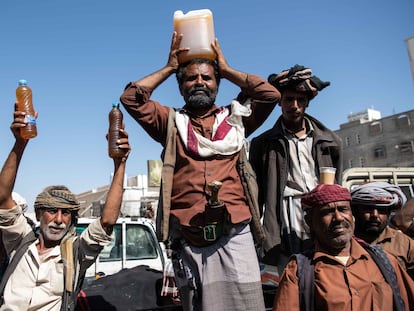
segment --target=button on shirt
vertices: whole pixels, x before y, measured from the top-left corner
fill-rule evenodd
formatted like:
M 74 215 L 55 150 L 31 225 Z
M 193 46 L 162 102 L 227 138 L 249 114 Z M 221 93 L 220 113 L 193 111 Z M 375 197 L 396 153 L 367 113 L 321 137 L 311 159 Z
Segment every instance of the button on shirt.
M 410 276 L 414 279 L 414 240 L 400 231 L 387 226 L 384 230 L 376 240 L 371 243 L 374 244 L 378 244 L 385 250 L 392 254 L 398 259 L 400 263 L 407 271 Z
M 284 194 L 284 196 L 295 196 L 305 194 L 314 188 L 318 183 L 318 179 L 315 172 L 315 162 L 312 156 L 313 134 L 313 128 L 310 122 L 305 119 L 306 124 L 309 129 L 305 135 L 298 137 L 284 126 L 283 127 L 284 133 L 289 145 L 289 163 L 287 183 Z
M 208 158 L 198 158 L 190 156 L 181 138 L 177 135 L 176 159 L 173 181 L 173 187 L 171 197 L 171 214 L 175 216 L 183 226 L 204 226 L 202 213 L 208 200 L 208 192 L 207 185 L 215 179 L 223 183 L 219 193 L 219 199 L 225 202 L 232 223 L 236 224 L 250 219 L 251 215 L 237 169 L 238 153 L 227 156 L 218 155 Z M 121 100 L 128 112 L 145 130 L 153 139 L 163 144 L 167 136 L 167 125 L 169 108 L 150 98 L 153 91 L 130 82 L 121 96 Z M 277 91 L 260 77 L 249 73 L 247 81 L 248 86 L 242 90 L 243 95 L 251 99 L 251 106 L 252 114 L 243 120 L 244 125 L 247 136 L 259 127 L 267 118 L 279 97 Z M 204 116 L 191 116 L 191 124 L 197 133 L 211 140 L 213 125 L 216 119 L 214 114 L 218 107 L 214 104 Z
M 393 295 L 391 287 L 385 280 L 380 270 L 364 248 L 352 238 L 351 243 L 351 253 L 345 266 L 339 260 L 334 257 L 321 252 L 316 252 L 314 256 L 315 266 L 315 310 L 321 311 L 325 310 L 342 311 L 374 311 L 393 310 Z M 299 290 L 297 272 L 297 264 L 294 258 L 287 265 L 281 280 L 277 293 L 273 310 L 282 310 L 299 311 Z M 393 256 L 388 255 L 397 277 L 397 281 L 406 310 L 410 310 L 410 303 L 412 303 L 414 298 L 414 282 L 399 264 Z
M 182 143 L 181 139 L 177 139 L 177 157 L 173 182 L 173 187 L 171 196 L 172 202 L 171 214 L 177 217 L 183 225 L 203 226 L 204 217 L 200 217 L 204 211 L 207 200 L 206 193 L 210 193 L 206 186 L 216 179 L 222 182 L 222 186 L 219 192 L 219 198 L 225 202 L 230 215 L 232 223 L 239 223 L 248 219 L 251 217 L 244 192 L 237 169 L 238 154 L 223 156 L 219 155 L 205 159 L 203 158 L 196 158 L 189 156 L 184 144 Z M 214 113 L 216 109 L 212 109 L 209 114 L 202 117 L 192 117 L 192 123 L 194 130 L 211 139 L 211 131 L 215 118 Z
M 306 124 L 309 129 L 305 135 L 298 137 L 282 125 L 285 137 L 288 141 L 289 149 L 289 160 L 287 182 L 286 186 L 284 190 L 283 207 L 280 212 L 280 217 L 283 231 L 292 234 L 294 231 L 301 240 L 310 239 L 309 229 L 304 219 L 300 201 L 302 195 L 313 189 L 318 183 L 318 179 L 315 173 L 315 162 L 312 156 L 313 132 L 312 125 L 305 119 Z M 299 249 L 289 249 L 291 246 L 285 246 L 292 253 L 300 251 Z
M 10 277 L 5 288 L 4 295 L 4 303 L 0 308 L 0 310 L 22 310 L 59 311 L 61 307 L 64 282 L 63 277 L 63 264 L 60 252 L 60 247 L 56 246 L 41 259 L 40 258 L 36 246 L 39 242 L 39 239 L 29 246 L 28 250 L 23 256 L 17 265 L 14 272 Z M 10 210 L 0 210 L 0 225 L 3 235 L 3 242 L 8 254 L 20 243 L 22 237 L 26 235 L 31 229 L 21 211 L 20 207 L 17 206 Z M 87 250 L 83 249 L 85 257 L 82 263 L 84 270 L 91 265 L 102 249 L 104 245 L 109 245 L 111 237 L 106 234 L 101 225 L 98 219 L 89 225 L 88 229 L 83 232 L 80 238 L 87 246 Z M 10 219 L 14 219 L 13 225 L 1 225 L 7 223 Z

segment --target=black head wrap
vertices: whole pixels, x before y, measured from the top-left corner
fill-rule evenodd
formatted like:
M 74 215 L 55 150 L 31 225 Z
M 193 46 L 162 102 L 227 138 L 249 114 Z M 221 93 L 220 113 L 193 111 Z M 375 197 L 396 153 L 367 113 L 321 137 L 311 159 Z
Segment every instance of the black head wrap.
M 309 99 L 313 99 L 322 89 L 330 85 L 330 82 L 325 82 L 321 81 L 318 77 L 312 75 L 312 70 L 299 65 L 295 65 L 289 69 L 285 70 L 278 74 L 270 74 L 268 78 L 268 82 L 274 86 L 281 92 L 287 89 L 292 89 L 301 92 L 305 92 L 309 98 Z

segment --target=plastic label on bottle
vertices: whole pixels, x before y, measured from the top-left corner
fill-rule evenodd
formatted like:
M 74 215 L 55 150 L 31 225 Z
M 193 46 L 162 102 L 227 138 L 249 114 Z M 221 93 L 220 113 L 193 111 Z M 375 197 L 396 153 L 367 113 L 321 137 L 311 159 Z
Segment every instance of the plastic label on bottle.
M 25 117 L 25 121 L 30 125 L 36 125 L 36 120 L 35 116 L 30 115 L 26 115 Z

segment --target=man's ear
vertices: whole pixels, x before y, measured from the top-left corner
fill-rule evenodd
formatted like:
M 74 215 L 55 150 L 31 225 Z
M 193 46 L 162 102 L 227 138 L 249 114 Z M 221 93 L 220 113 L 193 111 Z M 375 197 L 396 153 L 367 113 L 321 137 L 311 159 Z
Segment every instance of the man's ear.
M 37 221 L 40 221 L 41 211 L 40 209 L 36 209 L 35 212 L 36 217 Z

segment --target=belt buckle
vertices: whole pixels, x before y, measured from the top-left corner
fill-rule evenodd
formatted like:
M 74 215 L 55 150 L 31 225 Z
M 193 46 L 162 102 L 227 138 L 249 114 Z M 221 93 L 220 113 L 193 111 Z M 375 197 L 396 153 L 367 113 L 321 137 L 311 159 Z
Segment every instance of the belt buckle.
M 210 224 L 212 225 L 206 225 L 203 229 L 204 240 L 207 241 L 213 242 L 214 241 L 217 239 L 216 232 L 216 225 L 214 224 Z

